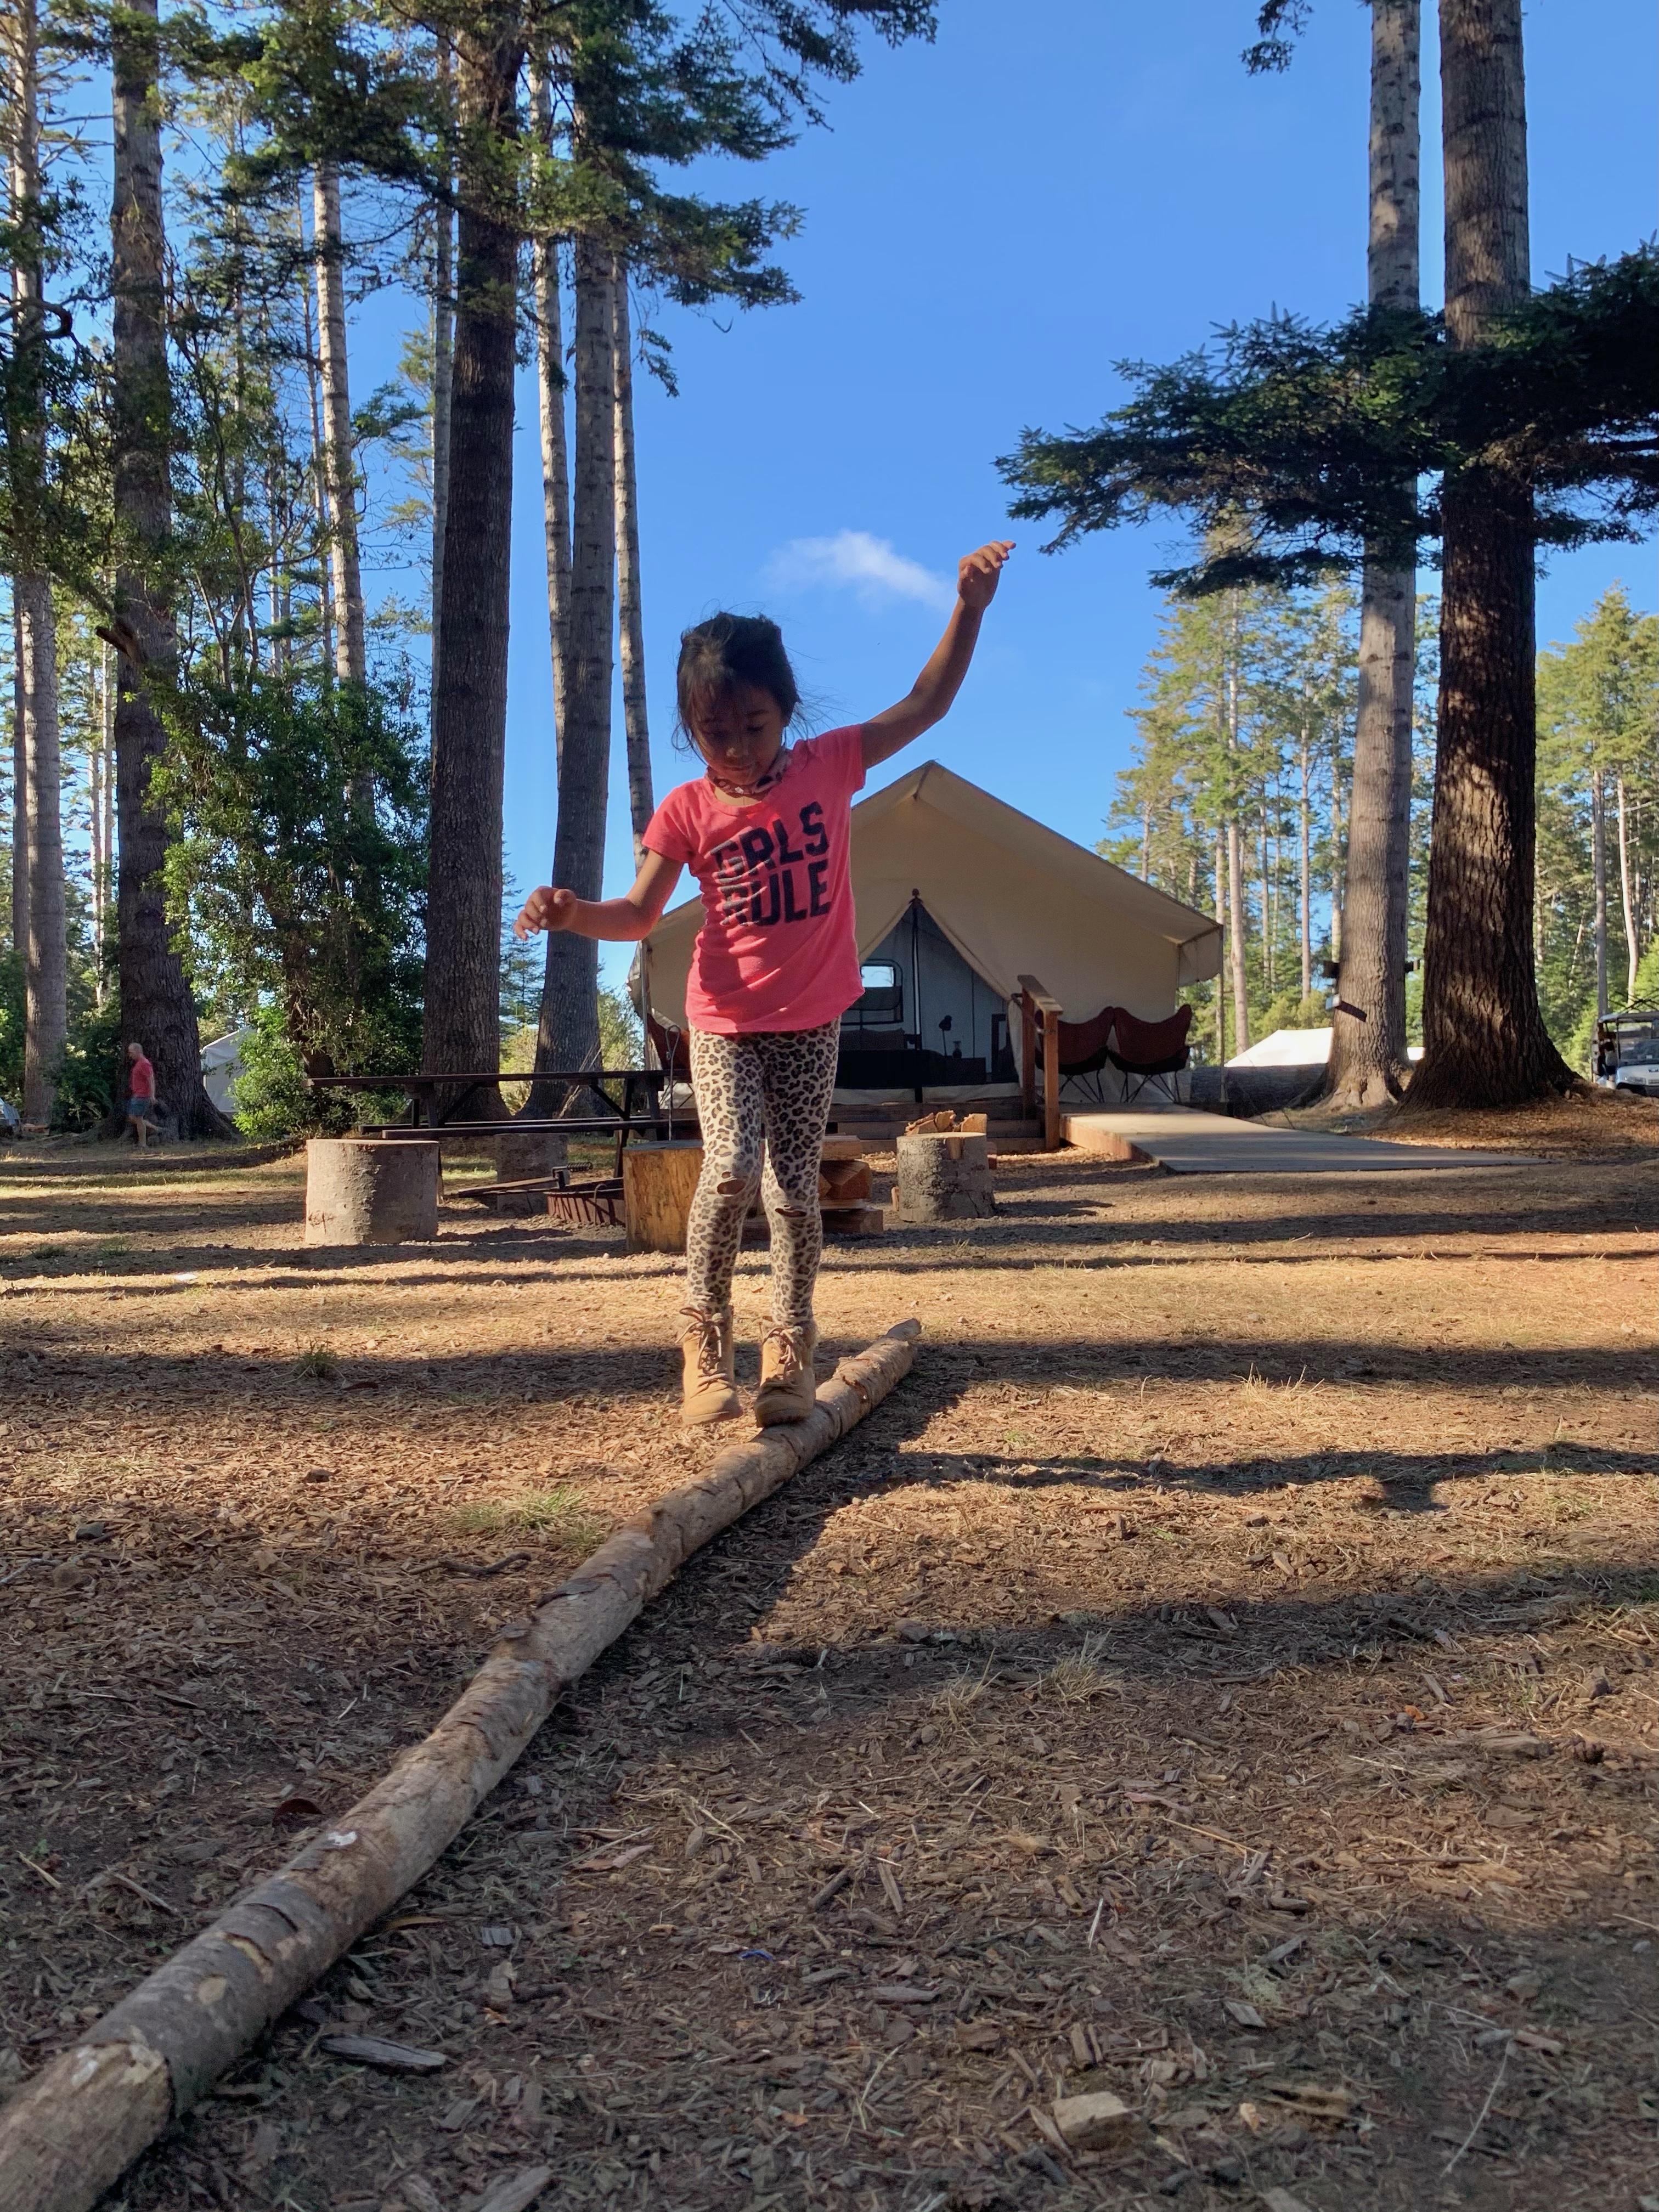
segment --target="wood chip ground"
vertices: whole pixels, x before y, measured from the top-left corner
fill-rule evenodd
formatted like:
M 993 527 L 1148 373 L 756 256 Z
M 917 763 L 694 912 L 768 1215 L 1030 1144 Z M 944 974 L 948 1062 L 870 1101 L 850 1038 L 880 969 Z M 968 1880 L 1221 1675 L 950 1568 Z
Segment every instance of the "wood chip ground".
M 712 1547 L 599 1666 L 432 1875 L 106 2201 L 135 2212 L 286 2206 L 301 2212 L 477 2212 L 485 2202 L 626 2208 L 1281 2207 L 1637 2208 L 1654 2180 L 1656 1615 L 1653 1125 L 1626 1109 L 1610 1144 L 1522 1168 L 1318 1179 L 1189 1178 L 1069 1157 L 1005 1161 L 995 1219 L 830 1251 L 819 1300 L 828 1362 L 910 1311 L 927 1326 L 915 1374 L 851 1439 Z M 295 1163 L 237 1168 L 32 1146 L 0 1154 L 0 2083 L 25 2075 L 428 1729 L 507 1620 L 627 1512 L 725 1442 L 684 1438 L 672 1419 L 675 1271 L 618 1237 L 446 1209 L 437 1244 L 391 1254 L 304 1251 Z M 1127 2129 L 1084 2149 L 1055 2121 L 1056 2100 L 1110 2094 L 1131 2109 Z M 738 1306 L 751 1380 L 766 1259 L 743 1259 Z

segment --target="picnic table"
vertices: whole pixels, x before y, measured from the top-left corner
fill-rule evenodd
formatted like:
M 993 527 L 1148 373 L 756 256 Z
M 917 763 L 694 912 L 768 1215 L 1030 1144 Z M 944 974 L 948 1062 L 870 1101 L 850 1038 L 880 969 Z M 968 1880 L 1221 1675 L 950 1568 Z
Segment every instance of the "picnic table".
M 672 1073 L 663 1068 L 595 1070 L 422 1072 L 353 1075 L 307 1075 L 307 1083 L 312 1090 L 368 1092 L 401 1090 L 410 1101 L 407 1117 L 396 1122 L 362 1126 L 364 1135 L 392 1139 L 430 1138 L 439 1133 L 471 1135 L 547 1133 L 615 1136 L 618 1176 L 623 1148 L 631 1136 L 691 1131 L 696 1126 L 696 1112 L 672 1107 Z M 506 1120 L 466 1116 L 460 1109 L 478 1092 L 510 1082 L 582 1086 L 612 1108 L 608 1113 L 552 1116 L 511 1115 Z M 620 1087 L 614 1102 L 606 1085 Z M 666 1103 L 661 1097 L 665 1085 L 670 1087 Z

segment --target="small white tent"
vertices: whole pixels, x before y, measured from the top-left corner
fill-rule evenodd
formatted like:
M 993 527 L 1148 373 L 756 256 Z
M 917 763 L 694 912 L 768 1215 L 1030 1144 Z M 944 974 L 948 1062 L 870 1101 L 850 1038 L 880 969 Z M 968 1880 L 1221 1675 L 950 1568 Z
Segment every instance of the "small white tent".
M 995 1075 L 1013 1042 L 1006 1011 L 1025 973 L 1061 1002 L 1065 1019 L 1081 1023 L 1115 1004 L 1146 1020 L 1170 1015 L 1181 985 L 1213 976 L 1220 970 L 1220 926 L 931 761 L 854 806 L 850 863 L 861 958 L 890 960 L 904 1005 L 898 1024 L 916 1043 L 958 1049 L 974 1021 L 969 986 L 977 985 L 981 1006 L 995 1006 L 1000 1028 L 981 1028 L 981 1081 Z M 658 1020 L 684 1027 L 685 985 L 702 908 L 696 896 L 666 913 L 647 942 L 651 1006 Z M 965 966 L 969 981 L 951 992 L 944 963 Z M 935 933 L 939 941 L 929 967 L 918 964 Z M 937 1067 L 926 1079 L 934 1085 L 947 1079 Z

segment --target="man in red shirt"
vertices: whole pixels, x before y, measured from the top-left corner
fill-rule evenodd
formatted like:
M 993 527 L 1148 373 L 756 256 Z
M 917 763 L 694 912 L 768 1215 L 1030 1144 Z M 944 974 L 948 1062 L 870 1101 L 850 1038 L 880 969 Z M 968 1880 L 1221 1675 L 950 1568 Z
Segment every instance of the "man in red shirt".
M 149 1131 L 157 1127 L 157 1111 L 153 1065 L 145 1054 L 142 1044 L 134 1040 L 128 1047 L 130 1064 L 127 1119 L 134 1129 L 139 1149 L 146 1149 Z

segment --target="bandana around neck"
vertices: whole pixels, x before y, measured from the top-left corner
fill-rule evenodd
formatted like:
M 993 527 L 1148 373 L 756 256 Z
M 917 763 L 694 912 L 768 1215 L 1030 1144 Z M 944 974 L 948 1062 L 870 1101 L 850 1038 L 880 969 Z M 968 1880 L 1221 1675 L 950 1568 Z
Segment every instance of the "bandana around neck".
M 715 790 L 726 796 L 745 799 L 757 797 L 774 786 L 782 776 L 791 758 L 793 749 L 787 742 L 781 748 L 772 766 L 757 783 L 748 787 L 736 787 L 722 782 L 716 775 L 711 765 L 705 764 L 705 778 Z

